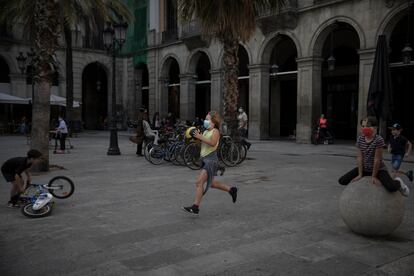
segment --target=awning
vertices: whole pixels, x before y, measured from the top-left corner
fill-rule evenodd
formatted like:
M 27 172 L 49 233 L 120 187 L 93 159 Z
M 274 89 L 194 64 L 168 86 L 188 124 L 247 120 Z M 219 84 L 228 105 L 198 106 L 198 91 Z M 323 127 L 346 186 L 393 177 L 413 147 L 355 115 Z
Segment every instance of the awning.
M 7 94 L 3 93 L 0 93 L 0 103 L 9 104 L 29 104 L 29 99 L 26 99 L 22 98 Z
M 53 105 L 63 106 L 66 107 L 66 98 L 64 97 L 59 96 L 55 95 L 52 94 L 50 97 L 50 104 Z M 75 108 L 80 107 L 80 102 L 76 101 L 73 101 L 73 107 Z M 28 99 L 31 100 L 31 98 Z

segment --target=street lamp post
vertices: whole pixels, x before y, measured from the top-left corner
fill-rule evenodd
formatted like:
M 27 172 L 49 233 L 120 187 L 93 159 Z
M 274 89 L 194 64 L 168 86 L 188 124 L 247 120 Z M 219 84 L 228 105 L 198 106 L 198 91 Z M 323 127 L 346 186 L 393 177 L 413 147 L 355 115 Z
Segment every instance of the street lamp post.
M 117 127 L 116 110 L 116 57 L 117 51 L 120 51 L 122 47 L 126 40 L 126 32 L 128 25 L 125 21 L 120 23 L 116 23 L 112 25 L 108 24 L 107 28 L 103 32 L 103 39 L 104 45 L 108 52 L 112 54 L 112 103 L 111 107 L 110 132 L 110 145 L 108 150 L 107 155 L 121 155 L 118 143 Z
M 31 80 L 32 95 L 31 100 L 32 105 L 33 107 L 34 95 L 34 77 L 35 73 L 34 66 L 34 61 L 35 53 L 33 49 L 31 47 L 30 52 L 26 52 L 27 56 L 25 56 L 22 51 L 19 54 L 16 58 L 18 65 L 19 68 L 22 74 L 26 73 Z M 29 58 L 29 62 L 27 65 L 27 58 Z

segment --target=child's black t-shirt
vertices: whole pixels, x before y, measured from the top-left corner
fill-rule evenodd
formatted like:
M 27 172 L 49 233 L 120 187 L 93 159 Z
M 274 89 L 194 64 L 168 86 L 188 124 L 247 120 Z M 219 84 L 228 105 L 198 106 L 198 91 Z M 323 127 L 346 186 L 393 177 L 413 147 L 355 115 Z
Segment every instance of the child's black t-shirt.
M 25 157 L 16 157 L 8 160 L 2 165 L 1 170 L 4 173 L 8 173 L 13 175 L 17 174 L 20 175 L 20 174 L 31 166 L 31 163 L 29 163 L 27 158 Z
M 390 141 L 391 149 L 391 153 L 394 154 L 403 155 L 405 154 L 406 146 L 406 145 L 408 141 L 404 136 L 399 135 L 397 136 L 391 136 Z

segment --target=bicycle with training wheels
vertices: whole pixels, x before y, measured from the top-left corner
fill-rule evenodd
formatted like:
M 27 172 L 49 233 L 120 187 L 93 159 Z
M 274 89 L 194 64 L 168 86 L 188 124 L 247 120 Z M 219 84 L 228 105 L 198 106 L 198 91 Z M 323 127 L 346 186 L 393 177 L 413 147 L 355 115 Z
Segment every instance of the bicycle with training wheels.
M 73 181 L 69 178 L 65 176 L 56 176 L 50 180 L 47 184 L 41 183 L 29 183 L 27 184 L 25 192 L 22 194 L 20 199 L 23 204 L 21 208 L 21 212 L 26 216 L 32 218 L 38 218 L 47 216 L 51 214 L 54 203 L 53 198 L 64 199 L 70 197 L 74 192 L 74 185 Z

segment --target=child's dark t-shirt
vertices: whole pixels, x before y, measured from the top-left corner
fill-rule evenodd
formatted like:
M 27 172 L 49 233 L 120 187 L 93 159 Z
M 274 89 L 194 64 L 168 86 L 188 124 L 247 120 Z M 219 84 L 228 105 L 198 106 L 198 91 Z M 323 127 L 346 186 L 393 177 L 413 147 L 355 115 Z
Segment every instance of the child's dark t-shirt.
M 390 141 L 391 149 L 391 153 L 394 154 L 403 155 L 405 154 L 406 146 L 407 142 L 408 144 L 408 139 L 403 136 L 399 135 L 397 136 L 391 136 Z
M 3 173 L 7 173 L 13 175 L 17 174 L 19 175 L 24 171 L 29 168 L 30 168 L 31 164 L 32 163 L 28 163 L 28 161 L 26 157 L 16 157 L 8 160 L 2 165 L 1 170 Z

